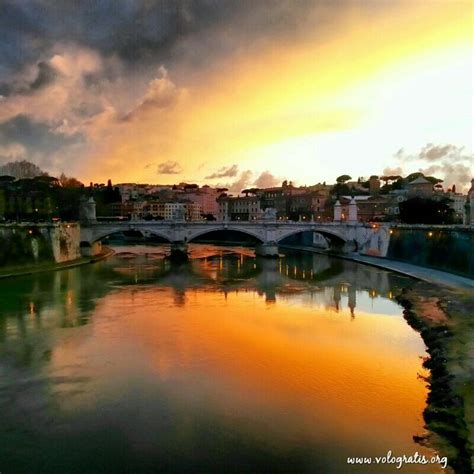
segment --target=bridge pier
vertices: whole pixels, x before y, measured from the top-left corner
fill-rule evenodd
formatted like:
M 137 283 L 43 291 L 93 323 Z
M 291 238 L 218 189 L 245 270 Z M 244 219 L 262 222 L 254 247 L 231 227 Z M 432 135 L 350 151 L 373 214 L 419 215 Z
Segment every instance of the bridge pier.
M 170 260 L 177 262 L 184 262 L 188 260 L 188 246 L 186 242 L 182 241 L 173 241 L 175 242 L 171 242 L 171 251 L 169 257 Z
M 91 243 L 87 241 L 81 241 L 80 244 L 80 252 L 82 257 L 89 257 L 93 256 L 98 255 L 102 252 L 102 245 L 101 241 L 98 241 Z
M 255 252 L 257 256 L 265 257 L 270 258 L 278 258 L 279 256 L 278 245 L 276 242 L 266 242 L 268 243 L 263 243 L 256 246 Z

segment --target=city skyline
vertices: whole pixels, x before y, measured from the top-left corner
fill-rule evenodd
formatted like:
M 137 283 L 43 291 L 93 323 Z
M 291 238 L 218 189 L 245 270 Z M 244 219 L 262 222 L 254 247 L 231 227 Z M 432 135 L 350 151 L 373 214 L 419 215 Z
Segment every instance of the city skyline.
M 287 179 L 301 185 L 334 180 L 346 172 L 354 178 L 376 174 L 407 174 L 421 170 L 445 180 L 445 186 L 467 191 L 472 173 L 472 2 L 329 2 L 305 1 L 297 3 L 276 0 L 257 7 L 248 2 L 114 2 L 100 1 L 90 5 L 66 2 L 59 6 L 47 1 L 4 2 L 0 23 L 6 35 L 0 67 L 0 164 L 26 158 L 54 175 L 64 172 L 86 182 L 97 181 L 167 183 L 185 181 L 227 187 L 234 191 L 253 186 L 268 187 Z

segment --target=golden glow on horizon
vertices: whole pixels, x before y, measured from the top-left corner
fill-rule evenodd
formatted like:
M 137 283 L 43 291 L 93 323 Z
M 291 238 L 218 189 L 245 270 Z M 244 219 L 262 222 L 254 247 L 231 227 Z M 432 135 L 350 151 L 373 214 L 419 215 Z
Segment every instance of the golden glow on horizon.
M 342 168 L 347 172 L 364 174 L 366 168 L 379 173 L 382 167 L 392 165 L 390 156 L 403 146 L 422 147 L 427 141 L 467 140 L 466 125 L 470 120 L 463 116 L 463 123 L 450 125 L 454 118 L 463 115 L 462 98 L 466 99 L 466 76 L 459 77 L 459 72 L 472 65 L 472 6 L 470 2 L 426 2 L 414 5 L 410 2 L 364 19 L 354 9 L 347 13 L 344 26 L 326 39 L 307 37 L 289 45 L 276 40 L 275 46 L 233 57 L 215 65 L 192 84 L 185 84 L 186 92 L 174 109 L 149 114 L 137 122 L 127 124 L 101 150 L 108 158 L 94 171 L 104 179 L 112 175 L 115 181 L 172 182 L 186 179 L 204 183 L 204 177 L 220 167 L 239 164 L 241 170 L 250 169 L 257 173 L 268 169 L 279 177 L 286 177 L 307 184 L 337 176 Z M 159 163 L 168 160 L 177 161 L 184 170 L 176 175 L 158 175 L 142 166 L 149 162 Z M 448 115 L 444 123 L 433 122 L 433 108 L 438 98 L 449 110 L 439 109 L 437 115 Z M 441 98 L 443 90 L 458 96 L 453 106 Z M 350 163 L 348 155 L 364 156 L 364 163 Z M 420 130 L 412 129 L 419 123 L 428 124 Z M 454 59 L 459 68 L 453 70 Z

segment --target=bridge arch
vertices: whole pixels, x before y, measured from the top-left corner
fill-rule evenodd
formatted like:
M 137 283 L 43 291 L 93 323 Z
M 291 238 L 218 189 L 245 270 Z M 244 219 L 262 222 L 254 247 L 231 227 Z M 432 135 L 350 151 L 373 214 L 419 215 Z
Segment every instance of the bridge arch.
M 96 234 L 93 234 L 90 240 L 91 244 L 102 240 L 107 237 L 116 233 L 122 232 L 128 230 L 136 230 L 142 232 L 148 232 L 152 234 L 162 238 L 168 242 L 172 241 L 170 234 L 165 231 L 159 230 L 152 228 L 146 228 L 142 227 L 134 229 L 132 226 L 132 228 L 124 229 L 123 226 L 119 227 L 112 227 L 104 229 Z
M 281 243 L 285 239 L 305 232 L 318 233 L 329 239 L 333 244 L 338 245 L 343 245 L 349 241 L 345 237 L 340 235 L 338 232 L 327 229 L 313 228 L 307 228 L 305 229 L 293 229 L 278 237 L 276 240 L 277 243 Z
M 264 242 L 264 239 L 258 232 L 245 228 L 230 226 L 214 226 L 209 228 L 196 230 L 191 234 L 186 236 L 187 238 L 187 242 L 190 242 L 195 239 L 204 235 L 215 232 L 222 232 L 229 231 L 233 232 L 247 235 L 253 238 L 262 243 Z

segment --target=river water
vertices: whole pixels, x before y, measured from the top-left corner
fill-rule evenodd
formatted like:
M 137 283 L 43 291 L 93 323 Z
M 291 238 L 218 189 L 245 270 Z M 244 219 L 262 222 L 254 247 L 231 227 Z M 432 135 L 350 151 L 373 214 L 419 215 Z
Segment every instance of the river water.
M 163 258 L 167 247 L 153 246 L 116 247 L 117 254 L 106 261 L 74 269 L 0 281 L 0 473 L 90 473 L 207 472 L 269 473 L 398 472 L 394 465 L 348 466 L 346 458 L 385 456 L 390 449 L 394 455 L 434 454 L 413 441 L 413 436 L 424 434 L 422 414 L 427 397 L 421 358 L 427 354 L 420 336 L 403 320 L 401 307 L 392 299 L 394 291 L 411 283 L 408 279 L 377 269 L 320 255 L 289 253 L 276 260 L 256 259 L 251 248 L 192 245 L 190 262 L 177 266 Z M 401 472 L 441 472 L 436 465 L 405 465 Z

